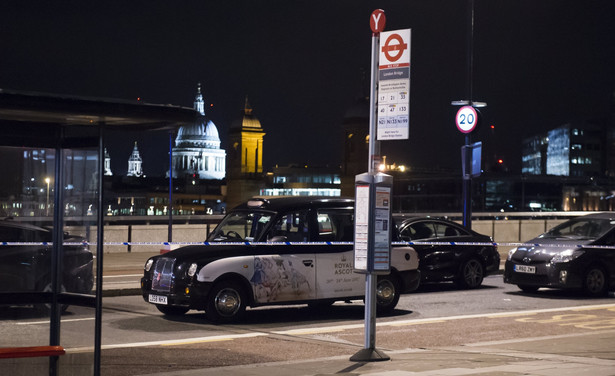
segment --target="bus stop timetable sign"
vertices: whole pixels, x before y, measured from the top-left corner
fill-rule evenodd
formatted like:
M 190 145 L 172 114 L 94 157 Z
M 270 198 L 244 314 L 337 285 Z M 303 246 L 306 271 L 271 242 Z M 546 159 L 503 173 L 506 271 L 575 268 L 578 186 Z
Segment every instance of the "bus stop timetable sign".
M 409 101 L 410 79 L 410 51 L 411 29 L 398 30 L 380 33 L 378 92 L 378 119 L 377 140 L 400 140 L 409 138 Z

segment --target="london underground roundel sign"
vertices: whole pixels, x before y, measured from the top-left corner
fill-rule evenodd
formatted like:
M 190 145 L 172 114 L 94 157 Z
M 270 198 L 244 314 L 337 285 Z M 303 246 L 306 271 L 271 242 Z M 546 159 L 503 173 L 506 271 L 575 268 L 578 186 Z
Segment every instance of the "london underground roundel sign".
M 473 131 L 476 127 L 478 123 L 478 114 L 475 108 L 471 106 L 463 106 L 457 112 L 455 121 L 458 129 L 463 133 L 469 133 Z

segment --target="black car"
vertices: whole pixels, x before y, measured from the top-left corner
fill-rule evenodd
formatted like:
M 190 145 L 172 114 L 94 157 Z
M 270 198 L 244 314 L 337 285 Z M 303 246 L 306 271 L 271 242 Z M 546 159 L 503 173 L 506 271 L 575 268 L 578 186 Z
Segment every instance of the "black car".
M 596 213 L 570 219 L 534 239 L 524 242 L 530 245 L 517 247 L 510 250 L 505 265 L 504 282 L 517 285 L 522 291 L 533 292 L 542 287 L 582 290 L 587 295 L 596 297 L 606 295 L 609 289 L 615 289 L 615 213 Z
M 414 242 L 433 242 L 434 244 L 424 245 L 412 244 L 419 256 L 419 269 L 421 273 L 422 282 L 437 282 L 452 281 L 464 288 L 475 288 L 481 285 L 484 277 L 499 270 L 500 258 L 497 248 L 490 236 L 480 234 L 459 224 L 448 220 L 428 217 L 395 217 L 400 240 Z M 455 243 L 481 243 L 480 245 L 454 244 Z
M 0 292 L 18 292 L 51 291 L 51 281 L 52 231 L 42 227 L 17 222 L 10 219 L 0 220 L 0 243 L 42 243 L 29 245 L 14 244 L 0 245 Z M 90 293 L 93 287 L 93 255 L 86 245 L 63 245 L 63 274 L 61 290 L 69 292 L 82 293 Z M 75 243 L 81 243 L 85 240 L 81 237 L 64 234 L 64 242 Z M 41 305 L 38 309 L 45 312 L 45 306 Z
M 336 301 L 363 299 L 365 294 L 365 274 L 355 274 L 353 245 L 354 227 L 354 200 L 331 197 L 279 197 L 263 199 L 252 199 L 229 212 L 208 238 L 208 244 L 187 246 L 149 259 L 146 263 L 141 285 L 144 300 L 155 305 L 163 313 L 168 315 L 183 314 L 191 309 L 204 310 L 208 319 L 214 322 L 228 322 L 240 319 L 247 306 L 256 306 L 305 303 L 314 306 L 327 306 Z M 377 276 L 376 299 L 377 312 L 393 311 L 402 293 L 416 289 L 420 281 L 417 255 L 412 247 L 403 245 L 391 247 L 391 274 Z

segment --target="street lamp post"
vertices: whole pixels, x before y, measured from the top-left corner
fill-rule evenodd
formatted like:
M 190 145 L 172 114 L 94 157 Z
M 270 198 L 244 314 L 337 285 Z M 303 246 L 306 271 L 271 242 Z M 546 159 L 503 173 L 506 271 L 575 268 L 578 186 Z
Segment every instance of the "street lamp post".
M 50 179 L 48 176 L 46 179 L 45 177 L 46 187 L 46 211 L 46 216 L 48 216 L 49 208 L 50 192 Z
M 487 103 L 472 101 L 473 93 L 473 43 L 474 17 L 474 0 L 468 0 L 468 11 L 467 20 L 468 24 L 467 37 L 467 100 L 451 101 L 452 106 L 471 106 L 475 109 L 481 107 L 486 107 Z M 462 194 L 463 206 L 463 225 L 471 229 L 472 203 L 472 189 L 471 172 L 463 176 Z M 465 134 L 465 140 L 464 144 L 466 152 L 471 144 L 471 137 L 470 132 Z M 469 152 L 464 155 L 465 161 L 462 162 L 467 166 L 471 166 L 471 156 Z

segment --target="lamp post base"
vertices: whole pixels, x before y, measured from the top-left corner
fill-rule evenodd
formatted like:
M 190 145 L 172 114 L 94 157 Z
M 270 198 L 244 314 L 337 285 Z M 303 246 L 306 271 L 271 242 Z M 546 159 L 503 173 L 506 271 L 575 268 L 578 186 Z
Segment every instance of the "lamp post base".
M 366 348 L 368 349 L 363 349 L 358 352 L 351 357 L 350 361 L 362 362 L 385 361 L 390 360 L 390 357 L 380 350 L 371 348 Z

